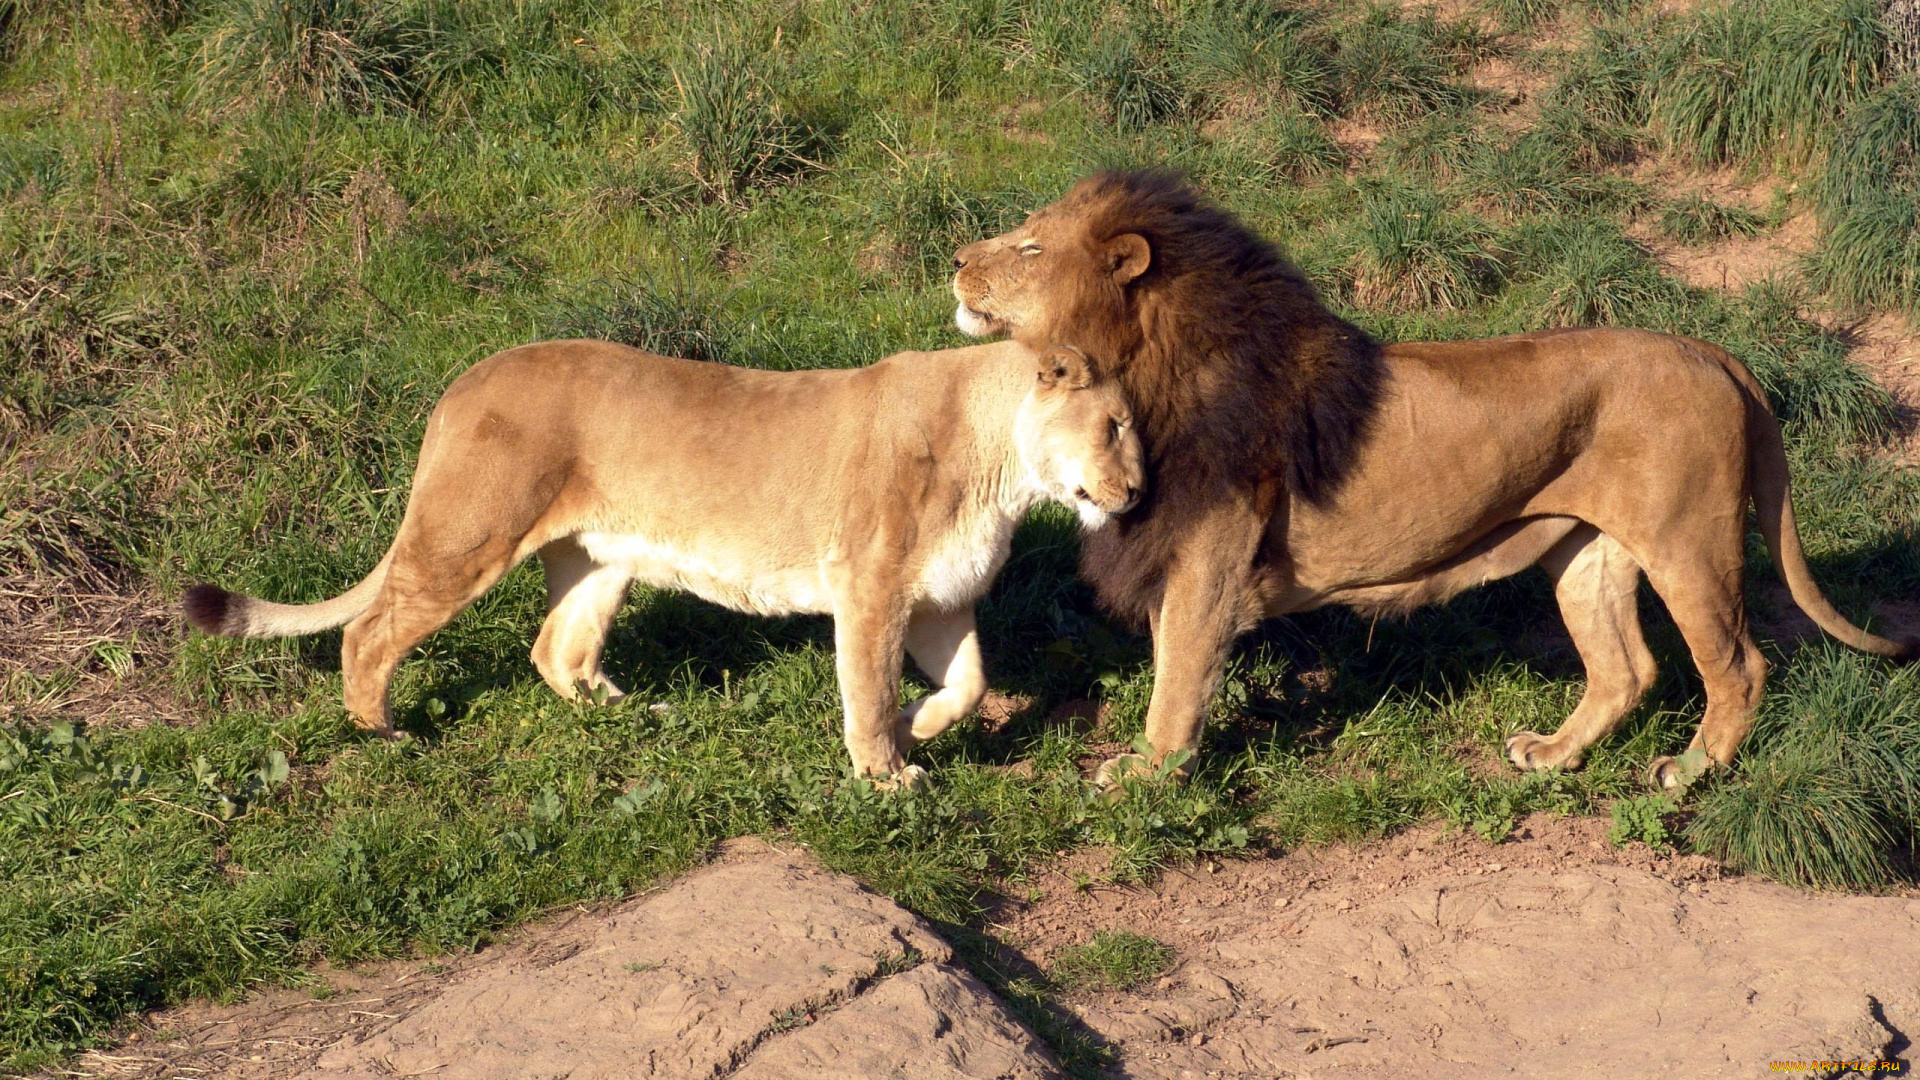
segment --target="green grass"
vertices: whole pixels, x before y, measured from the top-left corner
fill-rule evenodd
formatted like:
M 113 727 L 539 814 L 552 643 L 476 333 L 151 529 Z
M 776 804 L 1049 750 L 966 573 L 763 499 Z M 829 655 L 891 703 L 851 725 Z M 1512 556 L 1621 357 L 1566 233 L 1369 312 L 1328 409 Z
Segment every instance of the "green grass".
M 1707 164 L 1727 164 L 1755 158 L 1805 162 L 1820 147 L 1823 130 L 1851 104 L 1870 94 L 1879 76 L 1886 45 L 1877 6 L 1872 0 L 1843 0 L 1832 4 L 1808 5 L 1786 0 L 1758 0 L 1754 2 L 1705 7 L 1695 19 L 1680 22 L 1660 47 L 1647 78 L 1654 126 L 1673 153 Z
M 1725 239 L 1754 237 L 1764 231 L 1767 224 L 1763 216 L 1740 206 L 1721 203 L 1693 194 L 1669 201 L 1659 210 L 1658 227 L 1662 234 L 1682 244 L 1697 245 Z
M 1429 192 L 1388 190 L 1366 200 L 1360 217 L 1354 268 L 1356 301 L 1371 308 L 1454 308 L 1467 306 L 1497 286 L 1503 270 L 1489 229 L 1472 218 L 1450 211 L 1438 196 Z
M 1060 949 L 1055 956 L 1051 974 L 1056 982 L 1072 988 L 1122 991 L 1134 988 L 1164 973 L 1174 961 L 1175 954 L 1172 948 L 1150 937 L 1126 930 L 1103 930 L 1094 932 L 1085 943 Z
M 1121 2 L 1096 19 L 1067 0 L 894 0 L 858 5 L 147 1 L 13 6 L 0 43 L 0 798 L 0 1068 L 30 1070 L 106 1038 L 128 1014 L 198 994 L 232 997 L 312 963 L 466 948 L 547 907 L 647 888 L 737 833 L 779 833 L 932 918 L 1083 1076 L 1104 1056 L 1052 1010 L 1052 984 L 990 939 L 979 911 L 1064 851 L 1095 847 L 1123 879 L 1203 855 L 1368 839 L 1429 819 L 1500 839 L 1528 812 L 1619 813 L 1642 841 L 1656 835 L 1638 776 L 1650 757 L 1684 748 L 1700 715 L 1698 683 L 1671 627 L 1651 619 L 1663 680 L 1579 774 L 1518 776 L 1499 764 L 1506 734 L 1555 727 L 1579 699 L 1579 665 L 1546 634 L 1552 594 L 1533 574 L 1393 623 L 1322 611 L 1265 627 L 1238 650 L 1191 783 L 1139 786 L 1117 805 L 1087 790 L 1080 766 L 1139 736 L 1152 684 L 1145 639 L 1105 621 L 1073 574 L 1078 538 L 1065 513 L 1036 514 L 981 616 L 993 687 L 1033 703 L 995 735 L 966 723 L 917 753 L 935 787 L 885 796 L 846 775 L 825 622 L 748 619 L 676 595 L 637 595 L 615 627 L 608 667 L 635 697 L 605 710 L 555 701 L 525 659 L 542 611 L 537 573 L 521 569 L 405 664 L 394 695 L 408 745 L 365 743 L 339 707 L 338 638 L 240 643 L 181 635 L 170 605 L 196 579 L 296 601 L 337 593 L 374 563 L 399 520 L 425 416 L 451 377 L 495 348 L 573 333 L 771 369 L 860 365 L 897 349 L 955 346 L 945 274 L 954 246 L 1001 230 L 1105 163 L 1184 168 L 1292 253 L 1342 310 L 1387 338 L 1472 337 L 1574 322 L 1648 326 L 1720 341 L 1752 366 L 1787 423 L 1797 505 L 1816 574 L 1847 612 L 1920 590 L 1920 478 L 1871 451 L 1893 427 L 1892 404 L 1813 315 L 1822 304 L 1911 305 L 1912 82 L 1873 85 L 1851 7 L 1662 15 L 1651 5 L 1538 5 L 1580 36 L 1552 49 L 1396 5 Z M 1705 783 L 1674 842 L 1790 882 L 1857 887 L 1911 879 L 1915 828 L 1910 675 L 1829 647 L 1773 652 L 1777 687 L 1735 771 Z M 1806 160 L 1803 196 L 1830 231 L 1805 270 L 1731 296 L 1684 287 L 1625 232 L 1632 215 L 1672 209 L 1616 166 L 1662 143 L 1747 169 Z M 1471 66 L 1503 51 L 1551 80 L 1537 118 L 1520 123 L 1468 87 Z M 1778 60 L 1794 35 L 1824 44 L 1808 69 L 1715 89 L 1708 68 Z M 1092 697 L 1112 706 L 1099 727 L 1051 719 L 1057 706 Z M 1688 206 L 1672 229 L 1740 229 L 1723 211 Z
M 1835 133 L 1815 190 L 1820 215 L 1828 230 L 1823 245 L 1808 261 L 1809 278 L 1843 304 L 1901 309 L 1920 315 L 1920 129 L 1920 76 L 1908 76 L 1853 105 Z

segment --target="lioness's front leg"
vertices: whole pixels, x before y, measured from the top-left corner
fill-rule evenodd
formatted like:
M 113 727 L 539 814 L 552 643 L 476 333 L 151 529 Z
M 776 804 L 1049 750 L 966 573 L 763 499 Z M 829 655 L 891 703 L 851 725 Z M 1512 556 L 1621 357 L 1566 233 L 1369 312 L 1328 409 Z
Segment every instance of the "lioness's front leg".
M 972 605 L 956 611 L 915 613 L 906 628 L 905 645 L 908 653 L 938 688 L 899 712 L 897 738 L 903 752 L 922 742 L 930 740 L 973 711 L 984 696 L 986 684 Z
M 1172 753 L 1196 751 L 1209 706 L 1234 639 L 1257 622 L 1262 613 L 1250 586 L 1267 517 L 1257 506 L 1241 503 L 1225 507 L 1187 532 L 1167 568 L 1160 605 L 1150 619 L 1154 650 L 1154 678 L 1145 731 L 1154 756 L 1151 764 L 1132 754 L 1120 755 L 1103 764 L 1095 775 L 1096 783 L 1111 783 L 1121 769 L 1163 763 Z
M 874 595 L 882 590 L 855 586 L 836 596 L 835 619 L 836 664 L 844 711 L 844 739 L 857 774 L 886 777 L 906 771 L 904 752 L 896 737 L 898 689 L 903 662 L 908 611 L 897 596 Z

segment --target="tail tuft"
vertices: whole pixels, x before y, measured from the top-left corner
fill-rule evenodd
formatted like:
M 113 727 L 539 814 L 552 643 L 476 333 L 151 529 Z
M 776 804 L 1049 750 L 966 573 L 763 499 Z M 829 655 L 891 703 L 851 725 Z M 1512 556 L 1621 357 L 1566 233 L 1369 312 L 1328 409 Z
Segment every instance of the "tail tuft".
M 228 591 L 213 585 L 199 584 L 188 589 L 183 597 L 182 604 L 185 616 L 192 625 L 204 633 L 219 636 L 227 633 L 226 625 L 235 597 Z

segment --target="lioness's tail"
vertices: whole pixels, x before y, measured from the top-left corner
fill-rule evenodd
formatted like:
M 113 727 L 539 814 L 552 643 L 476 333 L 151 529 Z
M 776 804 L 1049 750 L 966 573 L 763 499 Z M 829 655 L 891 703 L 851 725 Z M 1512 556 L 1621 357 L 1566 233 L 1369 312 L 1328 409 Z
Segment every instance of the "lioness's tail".
M 1812 577 L 1804 555 L 1790 499 L 1788 469 L 1779 423 L 1767 406 L 1764 392 L 1737 359 L 1734 363 L 1749 396 L 1748 423 L 1749 479 L 1759 529 L 1772 559 L 1796 605 L 1823 630 L 1852 647 L 1876 655 L 1902 660 L 1920 659 L 1920 641 L 1897 642 L 1871 633 L 1852 624 L 1830 604 Z
M 182 599 L 186 618 L 198 629 L 210 635 L 259 638 L 307 635 L 343 625 L 367 610 L 385 582 L 392 557 L 391 550 L 364 579 L 340 595 L 325 601 L 304 605 L 284 605 L 226 591 L 214 585 L 202 584 L 189 588 Z

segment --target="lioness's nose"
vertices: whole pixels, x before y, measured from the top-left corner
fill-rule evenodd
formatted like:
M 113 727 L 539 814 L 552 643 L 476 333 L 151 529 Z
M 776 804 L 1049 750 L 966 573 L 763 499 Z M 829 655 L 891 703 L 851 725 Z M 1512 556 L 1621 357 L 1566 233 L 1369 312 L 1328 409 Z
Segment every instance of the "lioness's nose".
M 972 257 L 974 251 L 978 243 L 963 246 L 956 251 L 953 260 L 953 268 L 957 270 L 962 269 Z

